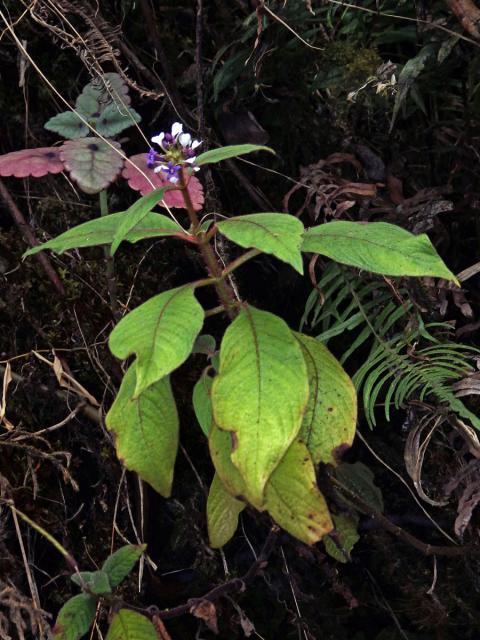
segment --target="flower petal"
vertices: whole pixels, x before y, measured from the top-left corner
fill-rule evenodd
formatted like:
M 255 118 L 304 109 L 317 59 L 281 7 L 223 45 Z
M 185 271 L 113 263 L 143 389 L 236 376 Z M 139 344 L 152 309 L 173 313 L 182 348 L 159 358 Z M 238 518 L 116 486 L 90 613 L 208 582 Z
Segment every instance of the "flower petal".
M 191 145 L 192 139 L 191 135 L 188 133 L 184 133 L 180 134 L 178 139 L 181 146 L 185 147 L 189 147 Z
M 175 138 L 180 134 L 181 134 L 183 130 L 183 126 L 181 123 L 177 122 L 174 122 L 171 129 L 171 135 Z
M 202 144 L 202 141 L 200 141 L 195 139 L 192 141 L 191 148 L 194 149 L 195 149 Z
M 152 142 L 161 146 L 164 138 L 165 134 L 166 133 L 162 132 L 160 134 L 151 138 L 151 140 Z
M 190 164 L 194 163 L 196 160 L 196 156 L 192 157 L 187 159 L 186 158 L 184 162 Z

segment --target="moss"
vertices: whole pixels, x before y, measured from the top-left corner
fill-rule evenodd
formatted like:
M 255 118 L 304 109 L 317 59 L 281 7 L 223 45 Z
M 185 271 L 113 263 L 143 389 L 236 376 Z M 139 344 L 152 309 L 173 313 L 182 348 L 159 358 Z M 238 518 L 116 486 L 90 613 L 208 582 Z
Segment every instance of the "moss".
M 321 68 L 314 81 L 314 86 L 318 88 L 327 88 L 338 93 L 346 93 L 356 89 L 361 85 L 371 76 L 375 74 L 376 70 L 383 62 L 375 48 L 360 48 L 353 43 L 337 41 L 327 45 L 321 59 Z

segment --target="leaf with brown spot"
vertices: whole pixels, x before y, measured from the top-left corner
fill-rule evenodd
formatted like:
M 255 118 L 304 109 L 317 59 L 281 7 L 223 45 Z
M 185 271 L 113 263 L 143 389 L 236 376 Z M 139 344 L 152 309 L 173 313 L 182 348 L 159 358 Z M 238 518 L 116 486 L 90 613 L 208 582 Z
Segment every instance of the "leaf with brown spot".
M 337 465 L 340 456 L 352 443 L 355 435 L 357 415 L 357 398 L 354 386 L 350 378 L 336 359 L 324 345 L 314 338 L 298 333 L 294 333 L 301 346 L 307 368 L 310 392 L 307 406 L 303 419 L 300 436 L 307 446 L 315 464 L 321 463 Z

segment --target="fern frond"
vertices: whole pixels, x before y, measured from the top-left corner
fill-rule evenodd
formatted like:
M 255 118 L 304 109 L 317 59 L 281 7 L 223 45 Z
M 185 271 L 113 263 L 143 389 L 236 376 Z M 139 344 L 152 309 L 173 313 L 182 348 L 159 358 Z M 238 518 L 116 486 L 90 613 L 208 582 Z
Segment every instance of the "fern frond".
M 480 419 L 468 409 L 452 390 L 452 385 L 474 371 L 471 360 L 480 353 L 478 349 L 459 343 L 452 342 L 447 338 L 452 328 L 448 324 L 435 322 L 425 325 L 420 314 L 409 299 L 408 291 L 401 287 L 393 294 L 391 288 L 384 281 L 367 279 L 340 265 L 332 264 L 327 267 L 322 278 L 308 299 L 301 325 L 322 331 L 315 337 L 324 343 L 334 337 L 354 331 L 352 339 L 340 359 L 343 364 L 363 346 L 370 345 L 370 352 L 366 360 L 355 373 L 352 379 L 358 391 L 362 396 L 366 419 L 371 428 L 376 425 L 375 411 L 379 404 L 383 404 L 386 421 L 390 421 L 392 406 L 396 409 L 403 408 L 412 398 L 422 401 L 433 399 L 480 429 Z

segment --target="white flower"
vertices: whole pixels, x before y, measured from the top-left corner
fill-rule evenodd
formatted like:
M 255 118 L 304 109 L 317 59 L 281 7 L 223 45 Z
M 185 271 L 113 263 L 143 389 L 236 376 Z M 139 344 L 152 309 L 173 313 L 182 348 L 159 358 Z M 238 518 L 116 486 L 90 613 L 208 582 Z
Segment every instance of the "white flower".
M 157 144 L 162 147 L 162 143 L 166 133 L 162 132 L 160 134 L 151 138 L 151 141 L 156 144 Z
M 174 122 L 171 129 L 171 134 L 173 138 L 176 138 L 182 133 L 183 129 L 183 125 L 178 122 Z

